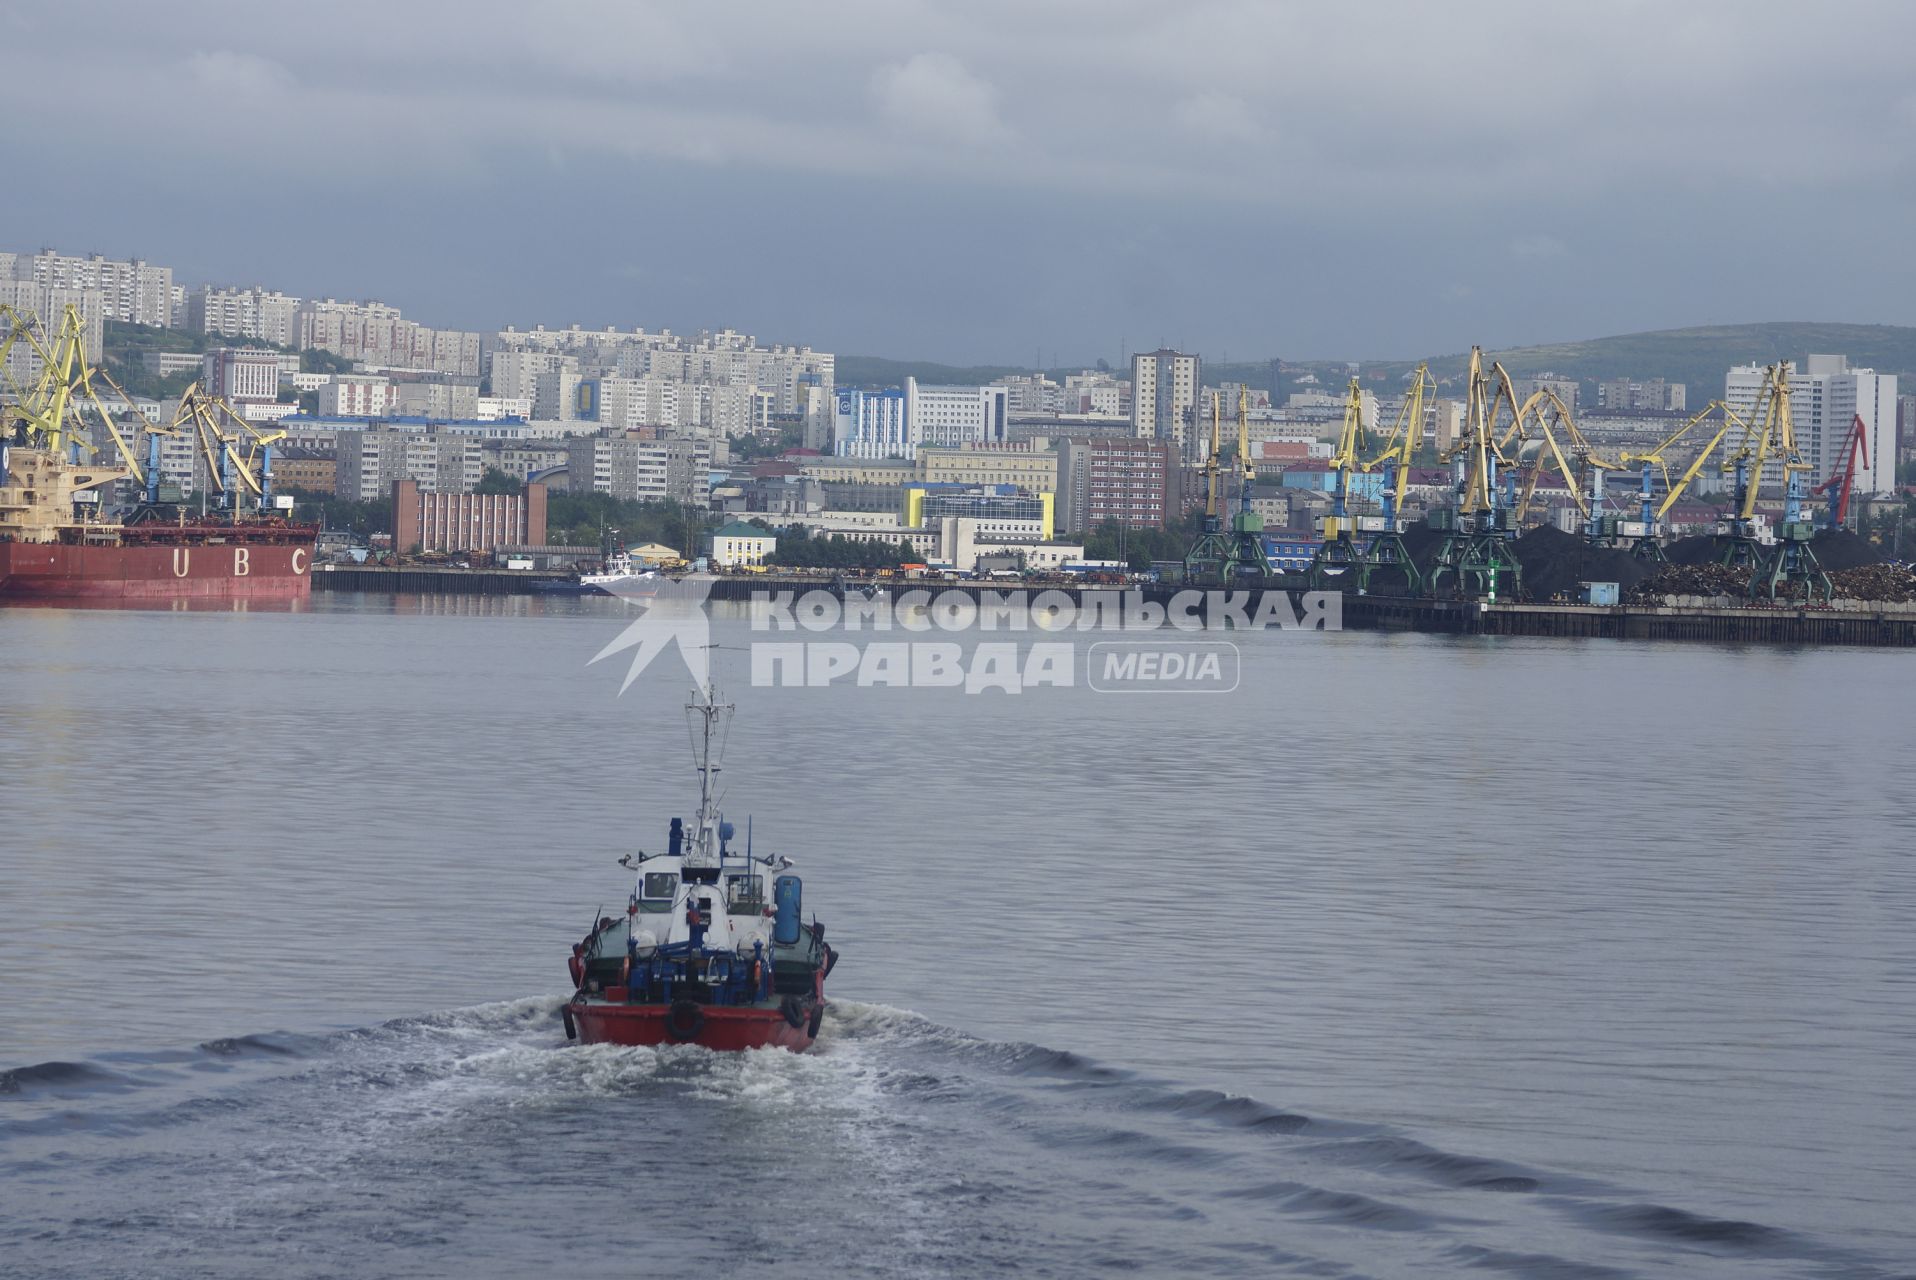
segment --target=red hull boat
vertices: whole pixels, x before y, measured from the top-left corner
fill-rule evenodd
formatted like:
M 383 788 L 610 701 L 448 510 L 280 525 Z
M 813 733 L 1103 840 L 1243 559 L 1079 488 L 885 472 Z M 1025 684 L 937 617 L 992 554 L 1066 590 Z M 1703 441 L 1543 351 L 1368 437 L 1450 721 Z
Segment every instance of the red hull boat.
M 584 939 L 574 945 L 567 965 L 576 990 L 561 1011 L 568 1039 L 631 1046 L 694 1044 L 722 1052 L 776 1047 L 800 1053 L 814 1045 L 825 1010 L 824 983 L 838 959 L 818 920 L 801 921 L 802 886 L 789 858 L 753 854 L 749 837 L 743 850 L 733 844 L 734 829 L 718 812 L 713 725 L 731 712 L 708 687 L 687 710 L 701 722 L 693 738 L 702 791 L 699 810 L 691 825 L 671 818 L 666 852 L 625 855 L 619 862 L 636 874 L 625 915 L 599 917 Z
M 194 516 L 179 506 L 143 505 L 128 522 L 98 518 L 115 483 L 130 476 L 126 468 L 89 466 L 65 458 L 59 448 L 0 442 L 0 602 L 20 600 L 126 601 L 247 599 L 303 601 L 308 598 L 318 527 L 292 523 L 273 511 L 242 512 L 232 509 Z
M 0 599 L 158 600 L 188 597 L 278 599 L 306 599 L 310 593 L 310 571 L 317 531 L 313 526 L 275 525 L 131 526 L 115 531 L 120 541 L 106 544 L 0 543 Z
M 606 1043 L 627 1046 L 649 1046 L 692 1043 L 721 1052 L 777 1047 L 800 1053 L 811 1047 L 815 1037 L 806 1026 L 793 1027 L 777 1008 L 723 1008 L 694 1004 L 676 1007 L 653 1004 L 623 1004 L 626 992 L 619 988 L 608 988 L 602 1001 L 584 1000 L 567 1005 L 564 1013 L 582 1043 Z

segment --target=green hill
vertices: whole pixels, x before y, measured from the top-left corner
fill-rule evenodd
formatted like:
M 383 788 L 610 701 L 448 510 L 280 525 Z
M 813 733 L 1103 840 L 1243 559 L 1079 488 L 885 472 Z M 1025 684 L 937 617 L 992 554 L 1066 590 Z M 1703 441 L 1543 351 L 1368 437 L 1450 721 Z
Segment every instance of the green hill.
M 1805 322 L 1773 322 L 1756 324 L 1699 327 L 1630 334 L 1574 342 L 1488 350 L 1485 359 L 1499 361 L 1516 377 L 1552 373 L 1587 383 L 1618 377 L 1646 380 L 1658 377 L 1687 384 L 1692 405 L 1699 406 L 1722 393 L 1725 373 L 1732 365 L 1801 359 L 1809 353 L 1845 354 L 1853 366 L 1916 378 L 1916 327 Z M 1337 388 L 1348 377 L 1346 361 L 1284 361 L 1286 388 L 1308 371 L 1323 385 Z M 1415 360 L 1361 361 L 1359 373 L 1366 383 L 1397 386 L 1419 362 Z M 1268 387 L 1268 363 L 1206 365 L 1205 381 L 1234 380 Z M 1429 357 L 1432 373 L 1442 382 L 1456 382 L 1468 367 L 1468 352 Z
M 1722 393 L 1725 370 L 1737 364 L 1800 360 L 1809 353 L 1844 354 L 1853 365 L 1907 378 L 1916 372 L 1916 327 L 1803 322 L 1776 322 L 1676 329 L 1487 352 L 1515 376 L 1552 372 L 1587 382 L 1626 376 L 1638 379 L 1662 378 L 1687 384 L 1692 402 L 1698 404 Z M 1440 379 L 1456 378 L 1467 369 L 1468 353 L 1431 359 L 1432 372 Z M 1414 368 L 1415 361 L 1364 363 L 1362 374 L 1397 380 Z
M 1852 365 L 1900 375 L 1916 392 L 1916 327 L 1806 322 L 1768 323 L 1684 328 L 1489 351 L 1486 358 L 1500 361 L 1516 377 L 1551 372 L 1588 383 L 1620 376 L 1643 380 L 1658 378 L 1686 383 L 1693 406 L 1722 394 L 1725 371 L 1733 365 L 1801 359 L 1809 353 L 1846 354 Z M 837 361 L 837 382 L 847 386 L 898 386 L 908 374 L 924 382 L 975 385 L 1031 369 L 1006 366 L 959 367 L 936 363 L 841 355 Z M 1270 386 L 1269 360 L 1205 365 L 1205 382 L 1241 381 L 1259 389 Z M 1322 384 L 1337 387 L 1347 378 L 1345 361 L 1284 361 L 1286 388 L 1305 372 L 1314 373 Z M 1360 374 L 1367 383 L 1397 385 L 1419 360 L 1360 361 Z M 1467 369 L 1468 352 L 1429 357 L 1433 373 L 1442 381 L 1454 381 Z M 1047 370 L 1055 379 L 1077 369 Z
M 1030 373 L 1030 369 L 1011 366 L 954 366 L 928 361 L 898 360 L 878 357 L 841 355 L 835 359 L 835 381 L 837 386 L 863 388 L 901 387 L 906 377 L 915 377 L 920 383 L 968 386 L 984 385 L 1009 375 Z

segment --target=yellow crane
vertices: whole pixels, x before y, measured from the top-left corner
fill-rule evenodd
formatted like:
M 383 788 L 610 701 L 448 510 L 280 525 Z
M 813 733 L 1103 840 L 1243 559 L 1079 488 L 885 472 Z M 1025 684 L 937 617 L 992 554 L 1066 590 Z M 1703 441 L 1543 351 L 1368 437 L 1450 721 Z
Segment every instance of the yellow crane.
M 1364 396 L 1359 379 L 1352 377 L 1349 382 L 1342 425 L 1330 459 L 1331 511 L 1323 520 L 1320 540 L 1308 572 L 1312 589 L 1324 589 L 1331 580 L 1353 570 L 1360 595 L 1368 589 L 1369 566 L 1364 549 L 1352 535 L 1354 523 L 1349 507 L 1352 475 L 1369 473 L 1364 454 L 1368 437 L 1364 414 Z
M 1661 532 L 1661 521 L 1702 471 L 1721 443 L 1736 428 L 1747 428 L 1747 424 L 1724 401 L 1713 401 L 1687 421 L 1668 437 L 1644 453 L 1625 453 L 1621 459 L 1624 464 L 1640 464 L 1642 479 L 1639 492 L 1640 522 L 1646 526 L 1641 535 L 1653 538 Z M 1677 479 L 1672 480 L 1666 455 L 1684 441 L 1699 426 L 1720 416 L 1721 424 L 1697 450 L 1693 458 Z M 1654 503 L 1653 470 L 1662 477 L 1665 495 L 1660 503 Z
M 1401 532 L 1402 514 L 1414 455 L 1423 435 L 1426 391 L 1435 389 L 1435 383 L 1429 372 L 1428 363 L 1422 363 L 1415 371 L 1394 425 L 1381 450 L 1367 461 L 1366 470 L 1382 465 L 1386 467 L 1386 481 L 1382 494 L 1382 517 L 1385 527 Z
M 1220 433 L 1220 406 L 1218 393 L 1214 390 L 1210 396 L 1211 418 L 1210 448 L 1205 465 L 1207 483 L 1206 522 L 1216 522 L 1219 518 L 1219 453 L 1221 444 Z
M 1352 515 L 1340 504 L 1331 529 L 1313 557 L 1310 582 L 1315 589 L 1324 589 L 1329 579 L 1354 568 L 1358 593 L 1367 595 L 1378 573 L 1402 575 L 1404 593 L 1413 596 L 1422 593 L 1423 577 L 1401 536 L 1406 525 L 1402 515 L 1413 458 L 1423 433 L 1425 390 L 1434 385 L 1426 364 L 1416 368 L 1391 430 L 1376 453 L 1369 453 L 1367 442 L 1377 429 L 1364 421 L 1361 391 L 1353 378 L 1343 431 L 1331 464 L 1338 471 L 1337 492 L 1348 496 L 1351 474 L 1370 474 L 1383 467 L 1382 483 L 1375 489 L 1381 513 Z
M 1521 567 L 1509 545 L 1514 536 L 1515 476 L 1502 446 L 1520 435 L 1525 411 L 1501 362 L 1484 369 L 1481 348 L 1473 347 L 1469 363 L 1465 430 L 1458 443 L 1439 456 L 1454 466 L 1458 506 L 1453 510 L 1432 513 L 1431 524 L 1447 533 L 1430 577 L 1433 592 L 1448 586 L 1464 594 L 1483 596 L 1494 602 L 1506 580 L 1513 596 L 1521 593 Z M 1506 405 L 1511 415 L 1511 423 L 1499 436 L 1498 425 Z
M 222 505 L 234 506 L 238 490 L 249 491 L 264 503 L 271 498 L 270 446 L 287 436 L 283 428 L 264 429 L 247 419 L 223 399 L 205 392 L 197 382 L 184 392 L 172 423 L 173 432 L 194 437 L 206 462 L 210 481 L 222 497 Z
M 1564 478 L 1569 494 L 1593 542 L 1599 537 L 1602 496 L 1602 472 L 1621 469 L 1619 463 L 1601 456 L 1577 427 L 1573 413 L 1555 392 L 1545 387 L 1534 394 L 1522 407 L 1519 422 L 1533 422 L 1538 436 L 1538 448 L 1528 467 L 1516 504 L 1514 518 L 1520 525 L 1525 519 L 1547 458 Z M 1569 448 L 1558 442 L 1559 432 Z
M 1237 456 L 1234 465 L 1239 475 L 1239 508 L 1225 529 L 1227 497 L 1223 491 L 1221 468 L 1221 398 L 1215 390 L 1211 395 L 1212 422 L 1210 455 L 1206 462 L 1207 499 L 1204 529 L 1193 542 L 1185 558 L 1186 577 L 1195 580 L 1213 578 L 1228 582 L 1260 581 L 1268 575 L 1269 563 L 1262 544 L 1262 519 L 1252 510 L 1250 495 L 1255 469 L 1249 458 L 1248 431 L 1248 390 L 1239 388 Z
M 1794 432 L 1788 363 L 1768 366 L 1755 420 L 1745 431 L 1738 450 L 1722 461 L 1724 473 L 1734 473 L 1734 508 L 1717 535 L 1721 563 L 1750 570 L 1749 594 L 1773 599 L 1789 594 L 1789 584 L 1800 584 L 1806 598 L 1829 600 L 1833 587 L 1813 551 L 1814 525 L 1803 518 L 1805 475 L 1813 469 L 1801 454 Z M 1774 459 L 1782 480 L 1782 520 L 1773 528 L 1764 528 L 1755 517 L 1765 468 Z
M 92 364 L 85 351 L 84 322 L 76 306 L 66 306 L 59 330 L 50 345 L 40 338 L 34 318 L 0 306 L 0 317 L 8 321 L 8 334 L 0 354 L 3 363 L 21 337 L 29 343 L 41 368 L 33 387 L 22 388 L 8 369 L 6 377 L 18 402 L 9 410 L 9 421 L 24 429 L 28 444 L 56 454 L 73 449 L 90 454 L 98 451 L 85 434 L 85 411 L 91 407 L 130 475 L 143 481 L 146 470 L 116 424 L 115 417 L 102 400 L 96 382 L 103 383 L 131 412 L 138 413 L 130 397 L 104 370 Z

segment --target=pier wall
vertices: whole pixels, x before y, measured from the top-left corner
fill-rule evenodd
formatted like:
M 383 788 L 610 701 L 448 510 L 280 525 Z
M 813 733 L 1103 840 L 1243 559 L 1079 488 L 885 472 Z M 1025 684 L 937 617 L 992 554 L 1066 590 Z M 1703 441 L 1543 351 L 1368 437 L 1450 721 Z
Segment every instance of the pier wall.
M 1790 607 L 1681 607 L 1537 605 L 1345 595 L 1342 602 L 1342 625 L 1347 629 L 1467 635 L 1601 638 L 1625 640 L 1688 640 L 1721 643 L 1916 647 L 1916 612 L 1905 607 L 1879 610 Z M 313 573 L 314 590 L 498 595 L 534 592 L 537 581 L 559 579 L 562 575 L 539 572 L 428 567 L 338 566 Z M 986 595 L 1032 599 L 1045 592 L 1057 592 L 1076 603 L 1086 594 L 1132 593 L 1153 604 L 1164 605 L 1183 587 L 1151 585 L 1130 588 L 981 582 L 902 582 L 879 588 L 897 595 L 907 591 L 957 592 L 978 601 Z M 722 577 L 713 583 L 712 600 L 747 601 L 757 592 L 831 591 L 842 595 L 845 588 L 824 577 L 763 576 Z M 1248 608 L 1254 613 L 1263 589 L 1251 588 Z

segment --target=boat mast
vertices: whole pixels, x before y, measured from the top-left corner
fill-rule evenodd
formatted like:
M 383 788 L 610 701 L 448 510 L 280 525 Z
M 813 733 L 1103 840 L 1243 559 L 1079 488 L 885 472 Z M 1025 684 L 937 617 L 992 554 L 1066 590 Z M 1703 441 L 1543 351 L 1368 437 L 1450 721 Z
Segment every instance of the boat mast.
M 700 865 L 716 866 L 718 862 L 719 792 L 717 781 L 724 749 L 724 734 L 721 730 L 714 741 L 722 716 L 727 724 L 735 709 L 732 704 L 718 702 L 715 679 L 708 679 L 706 687 L 696 692 L 694 700 L 686 705 L 689 717 L 695 714 L 699 718 L 694 734 L 693 750 L 695 765 L 700 777 L 700 800 L 693 851 Z

